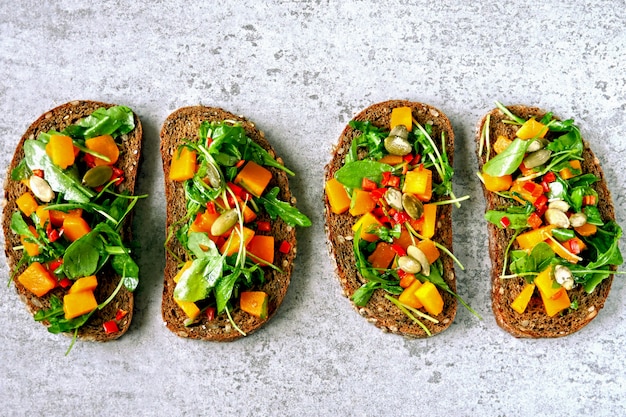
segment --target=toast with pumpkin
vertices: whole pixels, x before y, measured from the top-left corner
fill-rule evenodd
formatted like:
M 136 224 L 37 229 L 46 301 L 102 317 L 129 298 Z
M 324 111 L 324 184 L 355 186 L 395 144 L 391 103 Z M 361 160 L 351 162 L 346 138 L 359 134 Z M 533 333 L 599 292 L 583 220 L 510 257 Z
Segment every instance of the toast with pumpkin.
M 262 326 L 276 313 L 287 291 L 296 257 L 296 226 L 310 227 L 310 220 L 297 209 L 289 187 L 288 176 L 295 174 L 285 166 L 261 131 L 250 121 L 218 108 L 193 106 L 175 110 L 164 122 L 161 132 L 161 150 L 165 180 L 165 193 L 167 204 L 167 231 L 162 310 L 163 319 L 170 330 L 179 336 L 214 341 L 230 341 L 249 334 Z
M 497 107 L 485 115 L 479 124 L 476 138 L 480 177 L 484 191 L 491 263 L 492 308 L 498 325 L 516 337 L 538 338 L 559 337 L 578 331 L 596 317 L 605 304 L 617 266 L 623 262 L 618 244 L 623 230 L 616 222 L 612 199 L 599 162 L 572 119 L 562 120 L 539 108 L 520 105 L 508 106 L 497 103 Z
M 81 339 L 100 341 L 116 339 L 128 330 L 133 312 L 133 291 L 138 283 L 138 268 L 133 258 L 131 240 L 131 211 L 141 196 L 133 196 L 142 143 L 142 128 L 139 118 L 127 107 L 91 101 L 72 101 L 48 111 L 29 126 L 18 144 L 9 169 L 4 191 L 5 205 L 3 215 L 6 256 L 17 292 L 37 321 L 44 323 L 52 333 L 65 333 Z
M 468 197 L 456 198 L 452 190 L 454 133 L 447 117 L 431 105 L 401 100 L 391 100 L 370 106 L 355 116 L 344 129 L 325 169 L 325 208 L 326 228 L 331 254 L 336 264 L 336 271 L 344 292 L 361 315 L 383 330 L 411 337 L 427 337 L 445 330 L 453 321 L 459 300 L 465 304 L 457 295 L 454 263 L 458 261 L 452 253 L 452 206 Z

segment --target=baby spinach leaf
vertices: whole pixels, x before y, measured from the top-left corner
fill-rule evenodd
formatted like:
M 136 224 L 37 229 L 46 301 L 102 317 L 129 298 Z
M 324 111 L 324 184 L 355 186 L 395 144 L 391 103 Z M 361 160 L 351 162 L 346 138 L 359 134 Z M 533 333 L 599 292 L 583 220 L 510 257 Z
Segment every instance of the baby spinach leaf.
M 358 160 L 346 164 L 335 173 L 335 176 L 338 181 L 348 188 L 361 188 L 363 179 L 366 178 L 380 184 L 382 178 L 382 173 L 393 171 L 393 166 L 375 161 L 369 160 Z
M 31 238 L 36 239 L 35 235 L 33 234 L 28 225 L 24 219 L 19 211 L 17 211 L 12 214 L 10 226 L 11 230 L 17 234 L 22 236 L 26 236 Z
M 599 209 L 595 206 L 586 206 L 583 208 L 583 212 L 587 217 L 587 223 L 594 224 L 592 225 L 600 226 L 604 225 L 604 222 L 600 213 Z
M 76 279 L 94 274 L 98 268 L 100 254 L 104 251 L 104 247 L 103 243 L 100 239 L 97 231 L 92 231 L 73 242 L 66 250 L 63 259 L 63 270 L 66 276 L 71 279 Z
M 512 251 L 510 255 L 511 257 L 511 262 L 509 267 L 512 273 L 517 274 L 532 272 L 540 272 L 546 269 L 555 258 L 555 254 L 548 244 L 544 242 L 538 243 L 529 254 L 523 250 Z
M 216 283 L 214 292 L 216 301 L 216 309 L 218 314 L 222 312 L 226 306 L 231 297 L 236 283 L 240 275 L 240 271 L 236 271 L 229 274 L 221 276 Z
M 523 213 L 513 213 L 505 211 L 488 210 L 485 214 L 485 219 L 496 226 L 501 229 L 505 228 L 502 223 L 502 219 L 505 217 L 509 218 L 510 224 L 508 227 L 514 230 L 523 229 L 529 227 L 527 222 L 529 214 Z
M 512 174 L 520 165 L 523 160 L 527 149 L 531 141 L 524 140 L 516 138 L 506 149 L 483 165 L 483 171 L 489 175 L 498 177 L 500 176 Z
M 137 288 L 139 281 L 139 267 L 131 257 L 128 254 L 114 255 L 110 263 L 116 273 L 122 277 L 123 285 L 131 292 Z
M 214 287 L 222 273 L 224 262 L 222 256 L 206 256 L 194 260 L 189 268 L 184 271 L 174 290 L 174 297 L 180 300 L 194 302 L 207 298 L 210 292 Z
M 575 126 L 571 126 L 570 130 L 565 134 L 555 139 L 549 143 L 545 148 L 556 153 L 557 152 L 571 151 L 573 156 L 581 156 L 583 151 L 583 143 L 578 128 Z
M 190 234 L 188 239 L 187 246 L 191 252 L 195 255 L 196 258 L 220 256 L 219 252 L 214 242 L 210 239 L 206 233 L 195 232 Z
M 288 203 L 280 200 L 277 197 L 279 191 L 279 187 L 275 187 L 259 198 L 257 199 L 263 206 L 272 219 L 279 217 L 285 221 L 288 224 L 292 226 L 297 226 L 308 227 L 312 224 L 310 219 L 295 207 Z

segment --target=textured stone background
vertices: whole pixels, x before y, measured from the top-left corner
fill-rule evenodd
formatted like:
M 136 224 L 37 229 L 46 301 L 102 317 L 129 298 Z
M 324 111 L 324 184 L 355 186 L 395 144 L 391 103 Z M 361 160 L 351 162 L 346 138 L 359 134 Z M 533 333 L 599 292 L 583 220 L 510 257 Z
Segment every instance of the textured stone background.
M 116 343 L 78 343 L 67 358 L 63 354 L 70 340 L 49 334 L 27 314 L 11 286 L 0 285 L 0 415 L 397 415 L 424 414 L 432 416 L 626 415 L 625 285 L 618 277 L 604 309 L 591 324 L 578 333 L 560 340 L 516 340 L 496 326 L 490 308 L 484 206 L 475 174 L 473 137 L 478 120 L 496 101 L 538 105 L 564 117 L 574 117 L 603 164 L 617 208 L 618 221 L 626 225 L 624 184 L 626 81 L 624 69 L 626 12 L 623 2 L 569 1 L 464 2 L 411 0 L 375 1 L 245 1 L 202 2 L 70 1 L 45 2 L 1 0 L 0 5 L 0 140 L 4 149 L 0 157 L 2 181 L 14 147 L 29 124 L 48 109 L 74 99 L 91 99 L 130 105 L 141 117 L 145 131 L 144 160 L 138 186 L 151 197 L 141 203 L 134 227 L 143 248 L 139 255 L 141 278 L 135 318 L 129 332 Z M 299 253 L 291 286 L 284 303 L 271 323 L 246 339 L 225 345 L 178 339 L 162 325 L 160 310 L 165 209 L 158 143 L 161 123 L 173 109 L 199 102 L 249 116 L 264 131 L 288 164 L 299 174 L 291 181 L 301 209 L 311 217 L 315 226 L 299 232 Z M 473 196 L 454 215 L 455 251 L 467 269 L 458 272 L 460 294 L 484 317 L 479 321 L 461 307 L 451 328 L 430 340 L 408 340 L 381 332 L 354 312 L 342 294 L 326 252 L 322 212 L 323 167 L 344 125 L 362 108 L 393 97 L 431 103 L 449 115 L 457 136 L 455 192 Z M 0 282 L 7 282 L 9 272 L 4 261 L 0 267 Z

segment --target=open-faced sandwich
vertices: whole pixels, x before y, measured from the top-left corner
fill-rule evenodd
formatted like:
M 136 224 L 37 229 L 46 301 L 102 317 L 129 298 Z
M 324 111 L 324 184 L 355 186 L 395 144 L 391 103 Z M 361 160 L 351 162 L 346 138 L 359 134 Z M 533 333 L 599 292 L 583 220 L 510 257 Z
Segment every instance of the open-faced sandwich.
M 452 253 L 452 205 L 467 198 L 455 198 L 452 188 L 454 135 L 450 122 L 442 112 L 428 105 L 395 99 L 372 105 L 361 112 L 345 127 L 333 152 L 331 162 L 326 166 L 325 185 L 326 226 L 331 255 L 336 263 L 336 270 L 345 294 L 361 314 L 381 329 L 411 337 L 425 337 L 441 332 L 451 324 L 456 314 L 457 301 L 454 265 L 456 259 Z
M 133 311 L 133 291 L 138 283 L 138 267 L 131 255 L 130 213 L 140 197 L 133 195 L 142 142 L 142 129 L 138 117 L 127 107 L 89 101 L 73 101 L 57 107 L 44 114 L 29 127 L 17 146 L 8 174 L 5 190 L 3 226 L 6 244 L 5 251 L 17 292 L 37 321 L 44 323 L 52 333 L 68 333 L 82 339 L 105 341 L 118 338 L 129 328 Z
M 290 191 L 287 174 L 294 175 L 276 155 L 265 135 L 248 120 L 217 108 L 194 106 L 178 109 L 165 120 L 161 132 L 161 145 L 167 206 L 167 233 L 162 314 L 167 327 L 179 336 L 216 341 L 230 341 L 249 334 L 263 325 L 275 314 L 287 291 L 296 255 L 296 226 L 310 226 L 310 220 L 294 206 L 295 200 Z
M 480 122 L 477 135 L 477 151 L 486 204 L 489 238 L 489 249 L 492 265 L 492 306 L 497 323 L 516 337 L 559 337 L 573 333 L 589 323 L 603 307 L 608 295 L 616 267 L 623 262 L 618 244 L 622 231 L 616 222 L 612 200 L 598 160 L 581 136 L 579 129 L 571 119 L 563 121 L 538 108 L 518 105 L 506 107 L 498 103 Z

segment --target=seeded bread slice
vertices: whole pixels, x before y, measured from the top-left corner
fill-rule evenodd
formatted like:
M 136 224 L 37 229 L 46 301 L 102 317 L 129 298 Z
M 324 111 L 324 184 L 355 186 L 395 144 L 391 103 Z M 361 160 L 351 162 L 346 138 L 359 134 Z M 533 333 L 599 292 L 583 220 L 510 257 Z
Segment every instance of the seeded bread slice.
M 229 120 L 241 122 L 248 137 L 265 149 L 282 164 L 282 159 L 275 156 L 275 152 L 262 131 L 258 130 L 252 122 L 219 108 L 200 106 L 191 106 L 176 110 L 165 120 L 161 132 L 161 151 L 165 181 L 165 193 L 167 205 L 166 225 L 168 229 L 186 216 L 186 201 L 183 183 L 169 180 L 169 174 L 172 156 L 184 139 L 198 140 L 198 128 L 203 121 L 218 121 Z M 173 299 L 175 285 L 174 278 L 180 267 L 174 254 L 181 259 L 186 260 L 186 253 L 176 238 L 172 237 L 167 244 L 162 303 L 162 316 L 168 328 L 178 336 L 214 341 L 232 341 L 243 336 L 232 326 L 225 312 L 208 321 L 205 315 L 193 325 L 185 326 L 186 315 Z M 231 313 L 233 320 L 244 333 L 249 334 L 261 327 L 275 314 L 286 294 L 289 285 L 296 253 L 296 230 L 281 219 L 271 220 L 271 232 L 267 233 L 275 237 L 275 242 L 288 241 L 292 249 L 286 254 L 276 250 L 274 264 L 280 268 L 281 272 L 267 268 L 265 272 L 266 281 L 258 290 L 269 294 L 267 319 L 261 319 L 246 313 L 237 307 Z M 291 193 L 286 172 L 275 168 L 267 167 L 272 173 L 272 178 L 266 189 L 279 187 L 278 199 L 295 204 L 295 199 Z M 266 213 L 261 213 L 256 219 L 261 221 L 270 220 Z
M 72 101 L 50 110 L 37 119 L 26 131 L 18 144 L 8 171 L 4 191 L 3 229 L 5 238 L 5 253 L 11 272 L 15 268 L 21 257 L 21 252 L 12 248 L 20 245 L 19 237 L 10 230 L 11 215 L 17 210 L 16 199 L 28 189 L 23 183 L 10 180 L 11 171 L 24 157 L 23 145 L 25 140 L 34 139 L 41 133 L 54 129 L 59 131 L 85 117 L 102 107 L 109 108 L 112 104 L 90 101 Z M 96 312 L 78 332 L 78 337 L 85 340 L 106 341 L 117 339 L 127 331 L 132 320 L 134 301 L 133 293 L 122 287 L 115 299 L 102 310 Z M 120 186 L 120 190 L 127 190 L 132 193 L 134 189 L 141 155 L 142 137 L 142 127 L 138 117 L 135 113 L 135 129 L 123 137 L 119 159 L 116 166 L 124 171 L 125 180 Z M 36 297 L 15 279 L 13 279 L 18 294 L 32 315 L 40 309 L 49 308 L 52 294 L 62 299 L 65 290 L 56 288 L 43 297 Z M 98 275 L 98 285 L 95 291 L 96 300 L 103 302 L 115 289 L 120 279 L 111 268 L 104 268 Z M 107 334 L 103 331 L 103 323 L 114 318 L 119 308 L 129 313 L 117 324 L 121 331 Z M 126 219 L 122 232 L 122 238 L 126 241 L 131 240 L 131 217 Z M 17 273 L 16 278 L 27 266 L 23 266 Z
M 578 300 L 578 310 L 569 310 L 563 314 L 558 314 L 553 317 L 548 317 L 541 302 L 533 297 L 524 314 L 517 313 L 509 306 L 521 291 L 525 283 L 524 278 L 500 279 L 504 266 L 504 255 L 506 248 L 514 233 L 512 230 L 500 229 L 491 223 L 487 223 L 489 239 L 489 250 L 492 267 L 491 275 L 492 307 L 497 323 L 505 330 L 519 338 L 549 338 L 565 336 L 578 331 L 592 320 L 604 306 L 613 280 L 613 274 L 605 280 L 589 295 L 579 286 L 568 292 L 571 300 Z M 605 220 L 615 220 L 615 215 L 612 200 L 599 162 L 589 147 L 585 140 L 582 165 L 583 173 L 592 173 L 599 177 L 600 181 L 593 185 L 599 196 L 599 210 Z M 515 137 L 518 126 L 501 123 L 508 117 L 497 108 L 490 111 L 489 138 L 492 146 L 500 134 L 510 138 Z M 539 108 L 520 105 L 506 106 L 512 113 L 526 119 L 534 116 L 539 120 L 547 113 Z M 500 209 L 508 204 L 507 200 L 483 188 L 487 210 Z M 480 136 L 487 119 L 486 114 L 479 123 L 476 138 L 479 172 L 486 161 L 486 154 L 479 155 Z M 514 244 L 511 250 L 519 248 Z
M 330 256 L 335 260 L 337 274 L 345 296 L 350 298 L 359 287 L 365 282 L 357 271 L 352 239 L 353 235 L 352 227 L 357 219 L 348 213 L 334 214 L 330 209 L 328 198 L 324 195 L 325 217 Z M 432 137 L 441 151 L 441 133 L 445 131 L 447 154 L 451 165 L 453 163 L 454 147 L 454 133 L 447 117 L 439 110 L 426 104 L 400 100 L 392 100 L 372 105 L 355 116 L 353 120 L 362 121 L 368 120 L 377 127 L 389 129 L 392 108 L 407 106 L 412 109 L 413 118 L 422 125 L 429 123 L 433 125 Z M 384 331 L 411 337 L 427 337 L 426 332 L 418 325 L 414 323 L 392 303 L 384 298 L 385 292 L 381 290 L 376 290 L 365 307 L 352 306 L 366 319 Z M 325 168 L 325 181 L 330 180 L 343 165 L 352 141 L 361 133 L 348 125 L 344 129 L 332 153 L 332 158 Z M 439 242 L 452 251 L 452 235 L 451 204 L 438 206 L 438 218 L 435 236 L 433 240 Z M 439 333 L 449 327 L 456 315 L 457 301 L 451 294 L 440 291 L 444 300 L 444 311 L 437 317 L 439 324 L 423 320 L 433 335 Z M 453 261 L 449 256 L 442 255 L 444 272 L 443 277 L 452 290 L 456 293 L 456 282 Z M 433 182 L 441 182 L 436 171 L 433 174 Z

